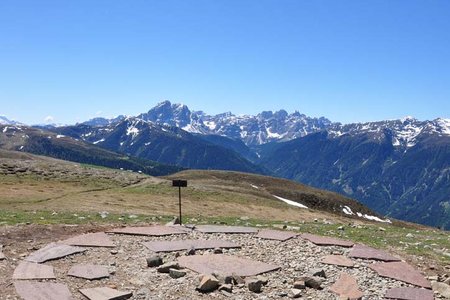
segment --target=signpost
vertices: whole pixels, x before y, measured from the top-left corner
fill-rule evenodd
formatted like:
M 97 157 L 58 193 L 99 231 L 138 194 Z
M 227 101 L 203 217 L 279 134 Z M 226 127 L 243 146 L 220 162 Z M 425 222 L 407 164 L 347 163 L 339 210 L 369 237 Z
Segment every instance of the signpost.
M 179 220 L 181 226 L 182 224 L 182 220 L 181 203 L 181 187 L 187 187 L 187 180 L 173 180 L 172 182 L 172 186 L 174 187 L 178 187 L 179 189 Z

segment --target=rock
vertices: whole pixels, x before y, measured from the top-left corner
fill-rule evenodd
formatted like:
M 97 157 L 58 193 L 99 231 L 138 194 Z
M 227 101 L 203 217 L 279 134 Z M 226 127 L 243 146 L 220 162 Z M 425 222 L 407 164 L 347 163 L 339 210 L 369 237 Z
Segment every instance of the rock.
M 341 231 L 345 230 L 345 227 L 344 226 L 340 226 L 336 229 L 341 230 L 343 230 Z
M 386 229 L 382 227 L 379 227 L 378 230 L 383 232 L 387 230 Z
M 225 275 L 225 276 L 221 274 L 217 273 L 212 273 L 212 275 L 218 279 L 220 285 L 229 284 L 234 284 L 233 276 L 229 275 Z
M 303 281 L 295 281 L 293 285 L 294 289 L 305 289 L 306 287 L 305 282 Z
M 441 282 L 433 282 L 431 283 L 433 291 L 437 292 L 446 299 L 450 299 L 450 287 L 448 284 Z
M 223 252 L 224 251 L 220 248 L 215 248 L 213 251 L 214 254 L 222 254 Z
M 174 269 L 173 268 L 169 270 L 169 274 L 171 278 L 176 278 L 174 279 L 183 277 L 188 273 L 184 270 L 182 270 Z
M 322 288 L 322 278 L 319 277 L 303 276 L 299 278 L 295 281 L 303 281 L 305 282 L 305 286 L 311 288 L 319 290 L 323 289 Z
M 434 276 L 428 276 L 428 279 L 431 281 L 438 281 L 438 276 L 436 275 L 432 275 Z
M 409 233 L 405 236 L 408 238 L 414 238 L 414 235 L 411 233 Z
M 220 291 L 224 291 L 228 293 L 231 293 L 232 291 L 232 285 L 230 284 L 223 284 L 217 289 Z
M 258 275 L 257 278 L 257 280 L 260 280 L 265 287 L 267 285 L 269 280 L 268 279 L 267 277 L 260 275 Z
M 196 251 L 195 248 L 190 248 L 186 253 L 186 255 L 190 256 L 191 255 L 195 255 Z
M 290 290 L 289 297 L 292 298 L 300 298 L 302 295 L 302 290 L 294 288 Z
M 244 284 L 245 284 L 245 280 L 240 276 L 236 274 L 233 273 L 232 276 L 233 281 L 235 285 Z
M 179 225 L 180 223 L 180 221 L 178 217 L 174 217 L 171 222 L 166 223 L 166 226 Z
M 157 267 L 163 264 L 163 259 L 159 256 L 153 256 L 146 259 L 148 268 L 149 267 Z
M 118 254 L 118 250 L 114 249 L 109 252 L 113 255 L 114 255 Z
M 315 269 L 311 270 L 310 274 L 313 276 L 322 277 L 322 278 L 326 278 L 326 275 L 324 270 L 322 269 Z
M 262 291 L 263 282 L 260 280 L 252 278 L 249 279 L 245 281 L 245 282 L 249 290 L 255 293 L 261 293 Z
M 197 286 L 197 290 L 203 293 L 208 293 L 213 291 L 217 289 L 219 285 L 219 282 L 214 276 L 210 275 L 202 275 L 201 278 L 199 285 Z
M 158 267 L 157 270 L 160 273 L 169 273 L 170 271 L 170 269 L 179 269 L 179 265 L 178 262 L 168 262 Z

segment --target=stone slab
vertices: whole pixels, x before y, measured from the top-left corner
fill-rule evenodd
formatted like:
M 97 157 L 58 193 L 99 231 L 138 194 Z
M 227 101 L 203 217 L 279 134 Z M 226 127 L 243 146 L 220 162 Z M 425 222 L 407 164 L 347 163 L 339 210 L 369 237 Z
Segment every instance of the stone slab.
M 95 233 L 92 233 L 84 234 L 67 239 L 61 242 L 63 244 L 75 246 L 94 247 L 115 247 L 115 245 L 107 234 L 103 232 L 99 232 Z
M 358 299 L 362 299 L 363 295 L 363 292 L 359 290 L 358 284 L 356 280 L 353 276 L 350 275 L 345 273 L 341 273 L 339 279 L 330 287 L 330 291 L 339 295 L 341 297 L 339 298 L 355 300 Z
M 365 259 L 369 259 L 389 262 L 390 261 L 400 261 L 400 259 L 391 255 L 388 253 L 382 250 L 377 249 L 363 245 L 357 244 L 352 249 L 349 254 L 349 257 Z
M 132 292 L 123 291 L 119 291 L 108 287 L 96 287 L 98 288 L 81 289 L 79 290 L 81 294 L 82 294 L 86 297 L 91 300 L 118 300 L 127 299 L 131 297 L 132 296 Z
M 278 230 L 264 229 L 265 230 L 260 230 L 258 234 L 255 236 L 258 238 L 276 240 L 280 241 L 284 241 L 288 240 L 297 236 L 298 234 L 291 232 Z
M 437 292 L 441 297 L 442 298 L 446 299 L 450 299 L 450 285 L 446 283 L 447 282 L 449 281 L 447 279 L 446 281 L 446 282 L 443 282 L 431 281 L 432 289 L 435 293 Z
M 22 261 L 15 269 L 13 275 L 13 279 L 18 280 L 23 280 L 44 279 L 56 279 L 52 266 L 34 263 L 32 262 Z
M 322 246 L 336 246 L 347 247 L 351 247 L 355 244 L 352 242 L 343 240 L 335 238 L 320 236 L 315 235 L 306 233 L 301 235 L 302 238 L 307 240 L 317 245 Z
M 200 250 L 204 249 L 225 248 L 240 248 L 240 246 L 234 243 L 229 241 L 217 240 L 177 240 L 175 241 L 157 241 L 147 242 L 143 243 L 145 247 L 155 252 L 168 252 L 185 250 L 194 249 Z
M 164 226 L 156 225 L 158 226 L 136 227 L 127 227 L 114 229 L 107 232 L 118 234 L 136 235 L 153 236 L 161 236 L 179 234 L 185 234 L 189 232 L 183 228 L 178 228 L 175 226 Z
M 71 268 L 68 272 L 69 277 L 70 276 L 87 279 L 90 280 L 99 279 L 109 277 L 109 272 L 107 268 L 107 267 L 99 265 L 87 264 L 83 264 L 85 265 L 76 265 Z
M 74 300 L 67 286 L 63 284 L 59 283 L 39 282 L 19 281 L 14 283 L 17 294 L 25 300 Z
M 0 245 L 0 260 L 2 260 L 6 259 L 6 258 L 3 252 L 2 253 L 3 247 L 3 245 Z
M 389 289 L 386 293 L 385 298 L 389 299 L 404 300 L 433 300 L 434 298 L 434 294 L 432 290 L 416 288 L 406 287 L 402 287 L 404 288 L 395 288 Z
M 250 259 L 242 258 L 220 254 L 216 254 L 212 255 L 203 255 L 183 256 L 178 258 L 178 262 L 182 267 L 190 269 L 201 274 L 211 274 L 215 272 L 224 275 L 229 275 L 234 274 L 245 277 L 252 276 L 273 271 L 280 269 L 279 266 L 269 264 Z
M 404 262 L 387 262 L 385 263 L 377 263 L 369 265 L 369 268 L 377 272 L 380 276 L 394 279 L 408 283 L 418 286 L 426 288 L 431 288 L 430 282 L 418 271 L 408 264 Z
M 350 259 L 342 255 L 330 255 L 323 257 L 321 261 L 322 263 L 327 264 L 340 266 L 349 267 L 353 267 L 354 265 L 353 261 Z
M 234 234 L 232 233 L 239 234 L 248 234 L 257 233 L 258 231 L 257 229 L 252 227 L 238 226 L 232 226 L 210 225 L 199 225 L 195 227 L 195 231 L 196 230 L 203 233 L 225 233 Z
M 87 250 L 86 248 L 76 247 L 62 244 L 52 243 L 37 251 L 34 252 L 25 259 L 27 261 L 39 263 L 42 263 L 46 261 L 57 259 L 70 255 L 83 252 Z

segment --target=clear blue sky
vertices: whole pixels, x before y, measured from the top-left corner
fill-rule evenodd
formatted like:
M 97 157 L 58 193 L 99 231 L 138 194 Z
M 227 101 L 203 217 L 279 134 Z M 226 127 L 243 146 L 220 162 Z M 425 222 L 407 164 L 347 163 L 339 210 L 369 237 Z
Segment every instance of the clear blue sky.
M 264 110 L 296 110 L 312 116 L 325 116 L 334 121 L 349 122 L 399 118 L 409 114 L 423 120 L 450 116 L 450 1 L 380 0 L 329 1 L 311 0 L 236 0 L 179 0 L 128 0 L 124 1 L 66 0 L 44 1 L 0 0 L 0 114 L 29 124 L 42 123 L 49 115 L 58 123 L 72 123 L 98 116 L 132 115 L 146 111 L 160 101 L 166 99 L 187 104 L 191 108 L 213 114 L 228 111 L 240 114 L 254 114 Z

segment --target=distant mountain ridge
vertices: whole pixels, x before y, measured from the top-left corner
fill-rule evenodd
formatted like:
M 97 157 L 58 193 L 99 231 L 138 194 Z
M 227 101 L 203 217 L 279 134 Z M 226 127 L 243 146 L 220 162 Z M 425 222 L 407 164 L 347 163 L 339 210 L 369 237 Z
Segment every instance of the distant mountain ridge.
M 348 124 L 335 123 L 323 117 L 312 118 L 298 112 L 288 113 L 284 110 L 263 112 L 253 116 L 237 116 L 229 112 L 211 116 L 201 111 L 191 111 L 187 106 L 164 101 L 144 113 L 134 117 L 120 116 L 112 119 L 98 118 L 79 124 L 51 129 L 55 133 L 72 137 L 115 152 L 185 168 L 230 170 L 273 175 L 294 180 L 320 188 L 335 191 L 354 198 L 381 214 L 434 226 L 450 229 L 450 119 L 440 118 L 429 121 L 421 121 L 411 117 L 395 120 Z
M 5 116 L 0 115 L 0 125 L 19 125 L 22 123 L 12 120 L 10 120 Z

